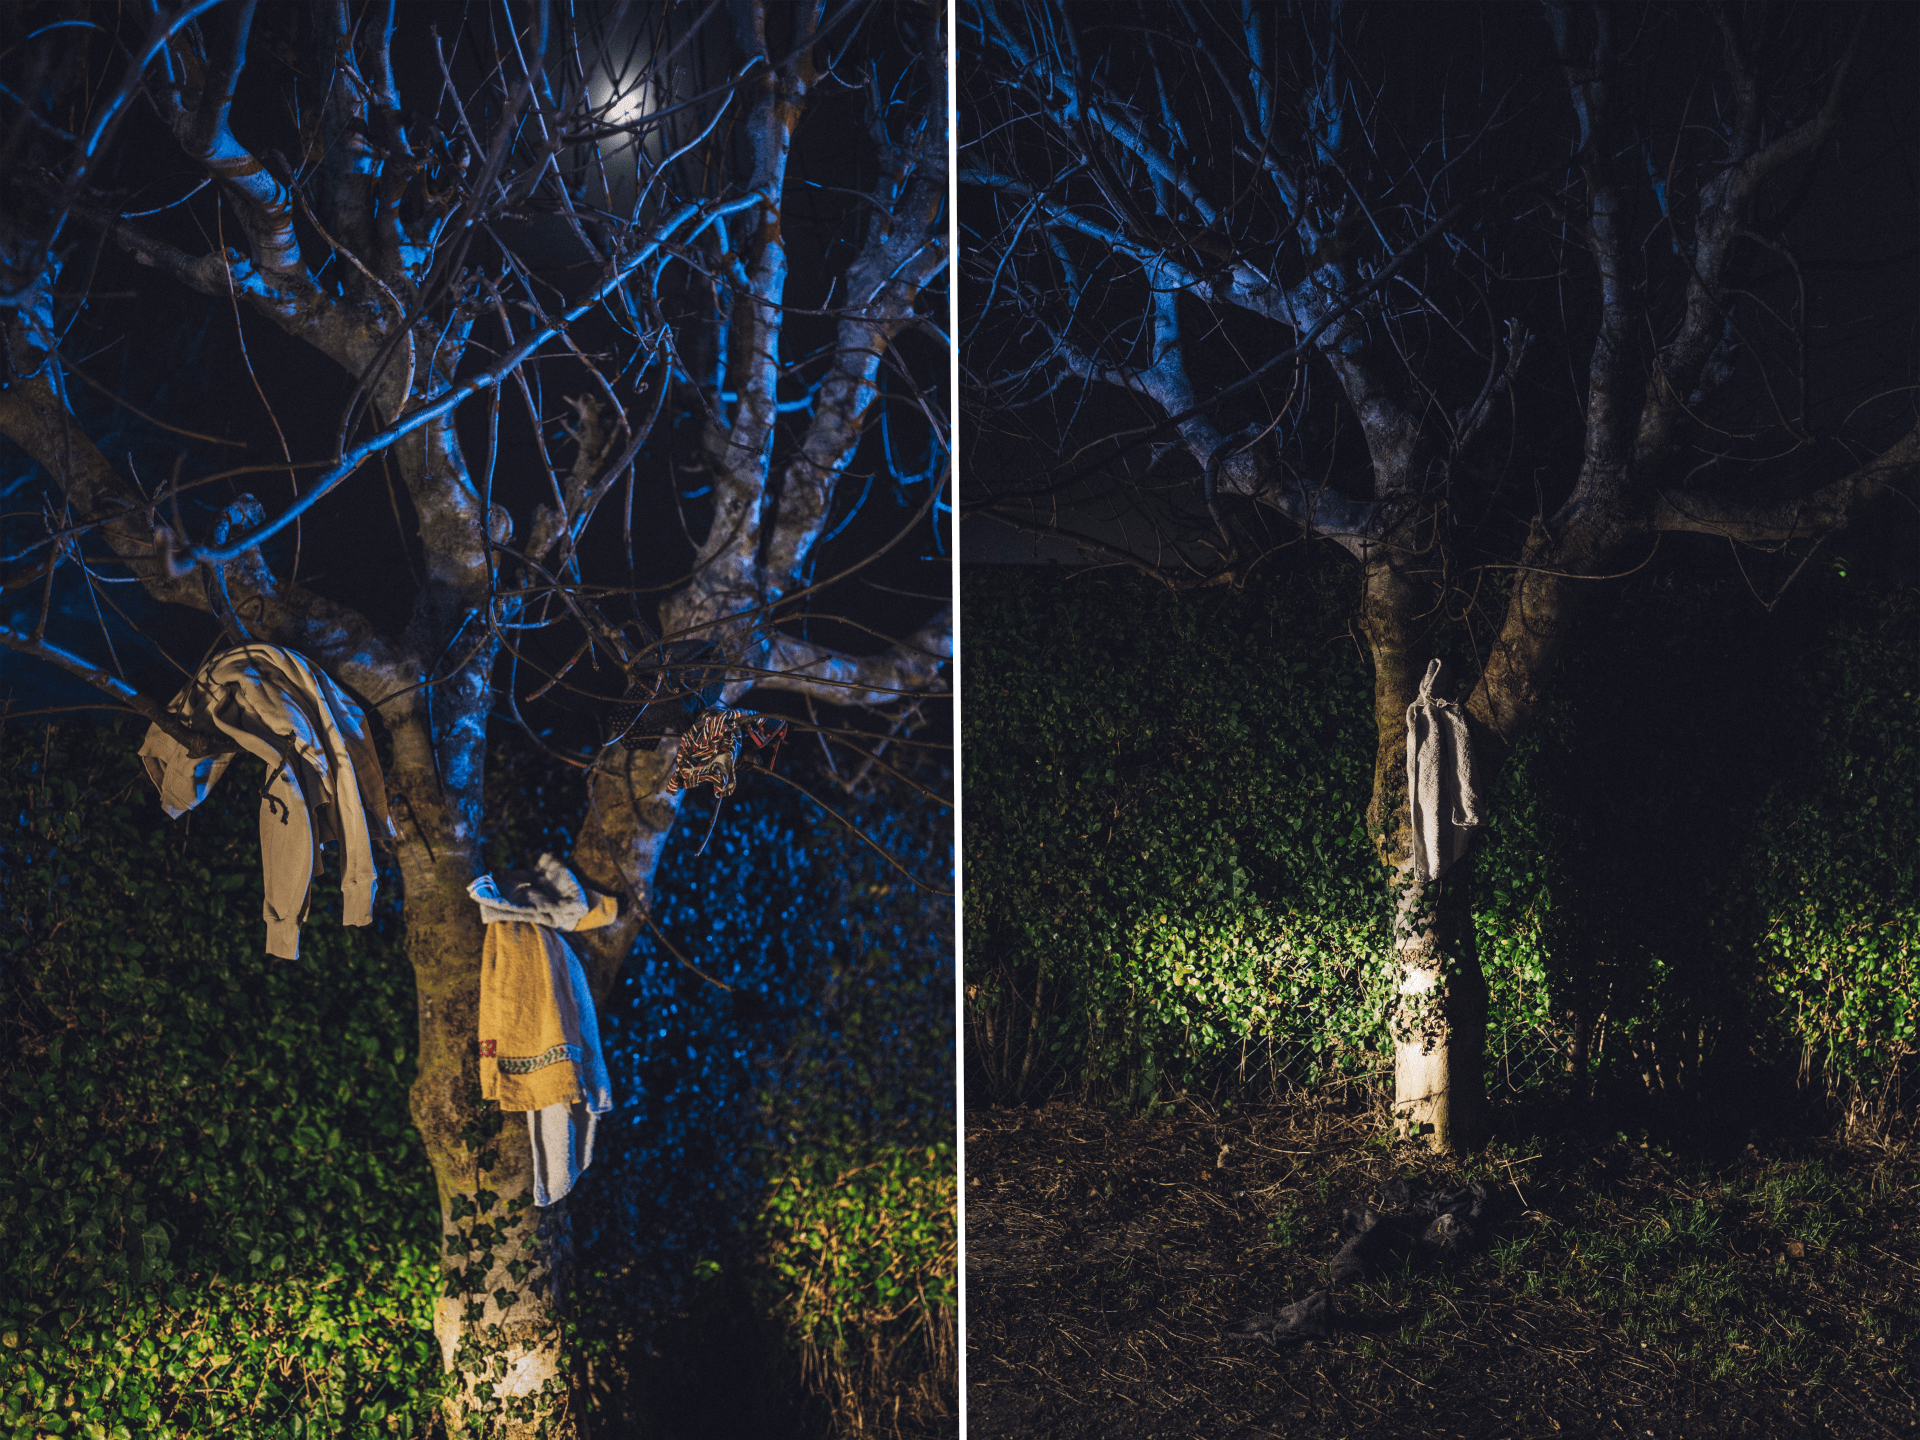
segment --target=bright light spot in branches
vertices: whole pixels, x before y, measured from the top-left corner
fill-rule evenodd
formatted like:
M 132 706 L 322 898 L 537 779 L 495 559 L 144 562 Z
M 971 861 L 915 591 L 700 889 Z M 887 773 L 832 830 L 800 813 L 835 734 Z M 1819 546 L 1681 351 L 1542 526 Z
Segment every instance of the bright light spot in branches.
M 643 83 L 634 83 L 618 95 L 610 94 L 600 102 L 607 106 L 602 117 L 603 123 L 609 125 L 625 125 L 640 119 L 647 112 L 650 87 Z

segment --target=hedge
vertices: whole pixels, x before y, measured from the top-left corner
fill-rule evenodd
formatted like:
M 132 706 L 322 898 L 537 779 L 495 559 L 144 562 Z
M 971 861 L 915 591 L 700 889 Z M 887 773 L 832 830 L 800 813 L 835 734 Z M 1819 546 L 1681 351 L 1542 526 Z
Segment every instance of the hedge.
M 1012 1102 L 1064 1090 L 1150 1102 L 1173 1086 L 1315 1082 L 1382 1071 L 1386 885 L 1362 831 L 1374 747 L 1369 666 L 1354 629 L 1355 579 L 1343 560 L 1310 558 L 1245 589 L 1175 596 L 1129 573 L 963 566 L 967 651 L 964 737 L 969 1096 Z M 1561 1086 L 1581 1055 L 1579 1082 L 1661 1094 L 1698 1093 L 1715 1077 L 1790 1060 L 1858 1111 L 1894 1104 L 1916 1056 L 1916 695 L 1920 693 L 1920 600 L 1911 589 L 1864 589 L 1835 569 L 1802 584 L 1770 615 L 1734 584 L 1673 570 L 1596 593 L 1541 713 L 1500 770 L 1490 831 L 1455 879 L 1469 888 L 1474 940 L 1490 983 L 1489 1080 L 1512 1091 Z M 1457 623 L 1428 639 L 1470 681 L 1486 638 Z

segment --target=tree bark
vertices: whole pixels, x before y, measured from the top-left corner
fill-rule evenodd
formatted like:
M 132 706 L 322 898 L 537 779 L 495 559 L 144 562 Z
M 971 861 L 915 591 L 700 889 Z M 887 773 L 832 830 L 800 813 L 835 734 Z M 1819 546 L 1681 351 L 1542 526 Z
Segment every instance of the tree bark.
M 1484 1037 L 1489 994 L 1473 941 L 1471 918 L 1464 905 L 1463 860 L 1450 872 L 1454 880 L 1420 881 L 1404 870 L 1394 888 L 1393 960 L 1396 982 L 1387 1022 L 1395 1050 L 1394 1123 L 1397 1136 L 1445 1152 L 1469 1152 L 1484 1144 L 1491 1134 L 1491 1116 L 1484 1083 Z
M 1367 820 L 1379 860 L 1393 875 L 1394 908 L 1388 964 L 1395 989 L 1385 1018 L 1395 1058 L 1393 1113 L 1396 1135 L 1442 1152 L 1476 1149 L 1490 1134 L 1490 1116 L 1482 1071 L 1487 988 L 1472 941 L 1471 918 L 1464 908 L 1463 857 L 1442 881 L 1416 879 L 1407 777 L 1407 710 L 1417 697 L 1424 658 L 1412 641 L 1410 617 L 1420 592 L 1382 554 L 1369 562 L 1363 582 L 1362 620 L 1374 665 L 1376 756 Z

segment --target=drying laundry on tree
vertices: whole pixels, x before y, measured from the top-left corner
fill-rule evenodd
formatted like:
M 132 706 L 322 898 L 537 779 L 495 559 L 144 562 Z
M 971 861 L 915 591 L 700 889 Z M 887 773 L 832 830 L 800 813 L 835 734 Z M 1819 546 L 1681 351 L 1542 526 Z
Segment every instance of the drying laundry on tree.
M 680 741 L 674 769 L 666 784 L 666 790 L 690 790 L 705 783 L 713 786 L 717 800 L 732 794 L 737 782 L 736 770 L 742 739 L 751 740 L 756 749 L 772 747 L 764 768 L 771 769 L 787 727 L 785 719 L 739 710 L 717 708 L 703 711 Z
M 1412 869 L 1416 880 L 1436 879 L 1467 851 L 1474 830 L 1482 824 L 1475 761 L 1464 711 L 1434 693 L 1444 666 L 1435 658 L 1428 667 L 1415 702 L 1407 708 L 1407 767 L 1412 829 Z
M 713 666 L 696 663 L 714 657 L 717 648 L 709 642 L 675 642 L 653 652 L 661 657 L 658 663 L 637 662 L 630 668 L 627 690 L 609 715 L 612 733 L 608 745 L 620 740 L 627 751 L 655 750 L 663 739 L 684 733 L 698 715 L 718 705 L 724 683 L 724 673 Z
M 712 786 L 717 800 L 726 798 L 736 788 L 738 759 L 743 738 L 759 749 L 772 746 L 763 768 L 771 769 L 787 727 L 786 720 L 721 706 L 723 671 L 715 664 L 716 648 L 708 642 L 682 642 L 663 647 L 664 663 L 652 667 L 636 664 L 631 671 L 627 691 L 611 713 L 611 744 L 618 740 L 628 751 L 655 749 L 663 739 L 679 737 L 674 767 L 664 787 L 668 790 L 690 790 L 704 784 Z
M 496 1101 L 503 1112 L 526 1111 L 533 1159 L 535 1204 L 547 1207 L 566 1195 L 591 1162 L 597 1117 L 611 1110 L 611 1091 L 594 1008 L 580 960 L 557 932 L 593 930 L 616 920 L 616 899 L 587 891 L 575 875 L 550 854 L 541 856 L 534 871 L 510 870 L 477 878 L 468 888 L 486 924 L 479 1002 L 480 1081 L 484 1097 Z
M 149 729 L 139 754 L 170 819 L 199 805 L 242 749 L 266 762 L 268 774 L 259 813 L 268 955 L 297 959 L 300 926 L 309 912 L 311 879 L 323 873 L 321 843 L 338 842 L 342 854 L 343 924 L 369 925 L 377 886 L 369 832 L 388 839 L 396 835 L 387 808 L 384 779 L 363 711 L 325 674 L 295 652 L 277 646 L 249 643 L 211 658 L 169 706 L 196 734 L 231 739 L 234 748 L 206 757 L 191 756 L 184 745 L 157 725 Z

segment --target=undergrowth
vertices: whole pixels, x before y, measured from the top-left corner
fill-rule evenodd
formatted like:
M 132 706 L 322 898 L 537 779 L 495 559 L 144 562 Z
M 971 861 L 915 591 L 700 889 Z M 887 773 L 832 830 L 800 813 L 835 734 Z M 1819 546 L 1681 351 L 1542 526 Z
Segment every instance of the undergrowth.
M 1910 1146 L 1852 1146 L 1831 1137 L 1735 1140 L 1603 1130 L 1597 1115 L 1561 1114 L 1559 1128 L 1450 1162 L 1378 1139 L 1372 1109 L 1324 1091 L 1230 1109 L 1191 1102 L 1154 1118 L 1066 1104 L 969 1112 L 969 1422 L 988 1434 L 1043 1433 L 1065 1440 L 1138 1434 L 1284 1434 L 1306 1440 L 1417 1434 L 1741 1437 L 1793 1435 L 1906 1436 L 1920 1426 L 1920 1297 L 1920 1164 Z M 1493 1227 L 1487 1248 L 1446 1266 L 1407 1258 L 1362 1285 L 1329 1282 L 1343 1208 L 1382 1205 L 1385 1182 L 1397 1176 L 1450 1186 L 1481 1179 L 1493 1190 Z M 1267 1348 L 1236 1337 L 1243 1320 L 1328 1289 L 1332 1329 L 1326 1337 Z
M 1280 1091 L 1383 1067 L 1387 887 L 1363 830 L 1377 740 L 1368 665 L 1349 632 L 1355 573 L 1338 558 L 1319 555 L 1245 589 L 1173 596 L 1121 571 L 1062 576 L 998 566 L 961 577 L 968 618 L 966 992 L 971 1093 L 1004 1105 L 1066 1096 L 1146 1107 L 1178 1094 Z M 1835 574 L 1808 579 L 1774 615 L 1715 580 L 1652 573 L 1596 599 L 1488 795 L 1489 826 L 1453 877 L 1465 890 L 1489 995 L 1487 1053 L 1490 1088 L 1631 1090 L 1657 1106 L 1742 1086 L 1742 1074 L 1800 1070 L 1863 1124 L 1886 1126 L 1910 1103 L 1920 1049 L 1920 878 L 1917 702 L 1920 698 L 1920 593 L 1860 590 Z M 1443 634 L 1441 645 L 1465 694 L 1479 662 Z
M 1634 1345 L 1721 1380 L 1761 1379 L 1812 1387 L 1861 1367 L 1908 1379 L 1915 1342 L 1920 1342 L 1920 1302 L 1888 1301 L 1813 1320 L 1812 1296 L 1858 1277 L 1882 1222 L 1873 1216 L 1875 1186 L 1891 1187 L 1892 1168 L 1862 1175 L 1816 1156 L 1792 1161 L 1751 1161 L 1737 1168 L 1674 1163 L 1655 1147 L 1647 1159 L 1661 1174 L 1630 1186 L 1606 1183 L 1557 1189 L 1551 1217 L 1532 1209 L 1491 1250 L 1494 1271 L 1528 1297 L 1564 1300 Z M 1484 1172 L 1496 1180 L 1509 1174 L 1497 1167 Z
M 264 956 L 256 824 L 250 806 L 212 804 L 168 826 L 134 757 L 137 731 L 9 733 L 0 752 L 0 804 L 13 826 L 0 851 L 5 916 L 0 940 L 6 1043 L 0 1050 L 0 1130 L 15 1161 L 0 1174 L 0 1431 L 12 1435 L 403 1435 L 421 1432 L 441 1382 L 429 1317 L 437 1278 L 436 1207 L 430 1173 L 406 1113 L 415 1039 L 411 977 L 397 945 L 395 896 L 381 894 L 374 927 L 343 931 L 337 883 L 319 887 L 296 961 Z

